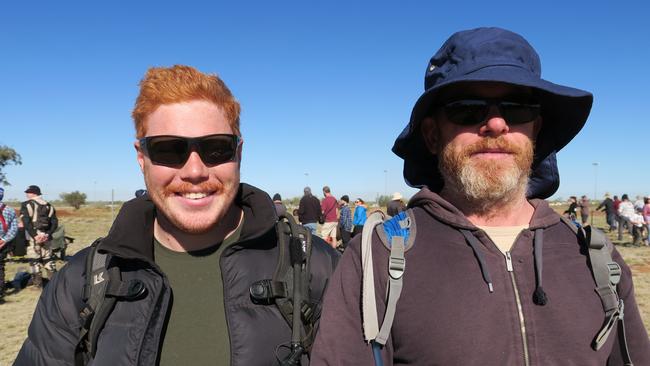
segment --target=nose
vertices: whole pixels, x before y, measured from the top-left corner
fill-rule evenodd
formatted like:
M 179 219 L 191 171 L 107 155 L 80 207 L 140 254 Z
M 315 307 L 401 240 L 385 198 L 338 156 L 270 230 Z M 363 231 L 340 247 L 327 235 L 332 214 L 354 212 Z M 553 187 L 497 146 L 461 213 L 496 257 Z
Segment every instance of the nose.
M 188 159 L 181 169 L 180 172 L 180 178 L 186 181 L 194 183 L 200 182 L 206 180 L 208 177 L 208 167 L 204 164 L 199 155 L 196 151 L 192 151 Z
M 479 133 L 484 136 L 499 136 L 505 134 L 509 131 L 509 127 L 506 121 L 499 110 L 496 105 L 492 105 L 489 112 L 485 122 L 481 125 Z

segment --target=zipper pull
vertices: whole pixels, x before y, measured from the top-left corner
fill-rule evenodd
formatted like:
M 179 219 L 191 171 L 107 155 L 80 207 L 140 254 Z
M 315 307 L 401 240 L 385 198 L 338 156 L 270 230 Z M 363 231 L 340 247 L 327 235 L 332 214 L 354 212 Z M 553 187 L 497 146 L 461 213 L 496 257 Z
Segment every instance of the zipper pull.
M 507 271 L 509 272 L 513 272 L 513 268 L 511 254 L 508 250 L 506 253 L 505 251 L 506 263 Z

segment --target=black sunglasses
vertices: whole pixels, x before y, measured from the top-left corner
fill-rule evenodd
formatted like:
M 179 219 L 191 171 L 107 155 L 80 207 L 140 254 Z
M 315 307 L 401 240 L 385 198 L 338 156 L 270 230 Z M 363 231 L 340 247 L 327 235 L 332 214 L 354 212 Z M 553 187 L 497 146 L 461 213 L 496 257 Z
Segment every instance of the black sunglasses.
M 452 123 L 463 126 L 471 126 L 486 122 L 492 105 L 497 106 L 500 114 L 509 125 L 517 125 L 527 123 L 536 119 L 540 114 L 541 106 L 537 103 L 523 103 L 507 101 L 484 99 L 463 99 L 447 103 L 441 106 L 447 119 Z
M 183 166 L 188 159 L 192 151 L 196 151 L 205 165 L 212 166 L 235 160 L 237 148 L 241 140 L 238 135 L 228 134 L 214 134 L 191 138 L 179 136 L 164 135 L 143 137 L 139 141 L 140 147 L 145 155 L 149 157 L 153 164 L 174 167 Z

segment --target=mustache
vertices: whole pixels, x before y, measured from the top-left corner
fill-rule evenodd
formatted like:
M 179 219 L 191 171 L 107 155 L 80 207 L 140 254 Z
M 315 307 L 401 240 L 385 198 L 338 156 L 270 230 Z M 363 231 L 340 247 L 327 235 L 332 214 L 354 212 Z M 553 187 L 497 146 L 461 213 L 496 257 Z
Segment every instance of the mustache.
M 523 153 L 523 149 L 521 147 L 506 140 L 504 136 L 499 136 L 495 137 L 487 137 L 467 146 L 463 150 L 463 155 L 468 156 L 484 151 L 489 150 L 498 150 L 519 155 L 519 154 Z
M 223 190 L 224 185 L 218 182 L 203 182 L 198 184 L 194 184 L 187 182 L 181 182 L 183 183 L 171 184 L 163 188 L 163 194 L 166 196 L 171 196 L 177 193 L 196 192 L 213 192 L 217 193 Z

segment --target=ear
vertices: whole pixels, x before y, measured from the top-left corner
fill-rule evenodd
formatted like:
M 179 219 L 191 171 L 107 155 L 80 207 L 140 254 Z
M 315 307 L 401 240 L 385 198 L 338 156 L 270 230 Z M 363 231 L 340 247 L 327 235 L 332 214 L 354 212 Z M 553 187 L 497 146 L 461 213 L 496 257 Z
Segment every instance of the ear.
M 136 157 L 142 173 L 144 173 L 144 162 L 145 158 L 140 148 L 139 141 L 135 141 L 134 143 L 134 147 L 136 151 L 137 156 Z
M 420 128 L 421 133 L 429 151 L 433 154 L 437 154 L 438 136 L 439 135 L 436 123 L 432 117 L 427 117 L 422 120 Z

